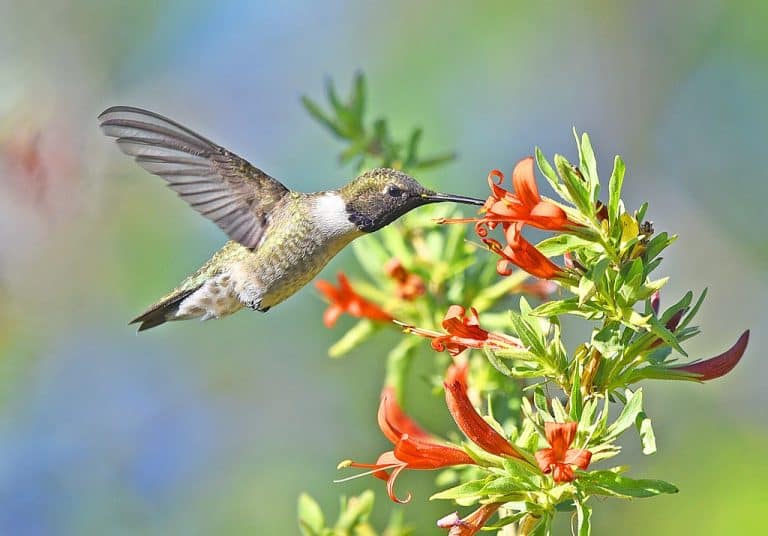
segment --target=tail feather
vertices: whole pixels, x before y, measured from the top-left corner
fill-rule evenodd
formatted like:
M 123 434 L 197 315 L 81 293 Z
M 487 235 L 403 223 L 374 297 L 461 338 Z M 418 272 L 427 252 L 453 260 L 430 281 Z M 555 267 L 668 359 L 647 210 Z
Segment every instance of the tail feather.
M 194 292 L 199 289 L 201 285 L 187 289 L 173 294 L 165 298 L 153 305 L 143 313 L 129 322 L 129 324 L 134 324 L 139 323 L 138 332 L 144 331 L 151 328 L 158 326 L 170 320 L 174 320 L 181 303 Z

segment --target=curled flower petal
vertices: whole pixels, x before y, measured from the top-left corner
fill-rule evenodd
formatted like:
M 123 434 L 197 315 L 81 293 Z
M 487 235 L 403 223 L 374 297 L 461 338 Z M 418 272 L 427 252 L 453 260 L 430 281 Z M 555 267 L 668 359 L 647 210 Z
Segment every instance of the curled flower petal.
M 729 372 L 737 365 L 744 353 L 747 347 L 749 339 L 750 331 L 746 330 L 739 338 L 732 347 L 721 354 L 705 360 L 685 365 L 670 367 L 670 369 L 695 374 L 698 376 L 697 380 L 704 381 L 711 380 L 723 376 Z
M 394 502 L 405 503 L 411 499 L 410 492 L 403 500 L 397 496 L 394 490 L 395 481 L 401 472 L 406 469 L 426 470 L 437 469 L 459 465 L 475 464 L 474 460 L 461 448 L 441 441 L 425 431 L 412 419 L 404 413 L 396 401 L 392 387 L 386 387 L 382 393 L 377 419 L 383 434 L 394 444 L 394 449 L 381 454 L 375 463 L 371 464 L 349 461 L 342 462 L 338 468 L 350 467 L 368 469 L 368 472 L 341 480 L 370 475 L 386 481 L 388 495 Z
M 388 386 L 383 389 L 381 400 L 377 417 L 379 426 L 386 437 L 394 444 L 405 434 L 415 438 L 427 438 L 431 436 L 426 432 L 412 419 L 404 413 L 397 402 L 393 388 Z

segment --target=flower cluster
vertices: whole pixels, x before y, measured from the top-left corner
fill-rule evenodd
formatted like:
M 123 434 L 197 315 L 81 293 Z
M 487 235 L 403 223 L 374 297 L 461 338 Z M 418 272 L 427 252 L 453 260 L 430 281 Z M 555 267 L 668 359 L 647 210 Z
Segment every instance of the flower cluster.
M 535 161 L 559 200 L 542 197 L 534 173 L 534 158 L 522 158 L 513 169 L 511 190 L 504 187 L 504 175 L 496 169 L 488 174 L 489 195 L 477 217 L 461 218 L 450 212 L 432 212 L 437 223 L 470 223 L 485 246 L 500 258 L 491 264 L 479 262 L 478 248 L 464 240 L 460 225 L 425 227 L 423 220 L 404 220 L 381 231 L 356 251 L 360 264 L 374 284 L 355 284 L 362 296 L 341 273 L 338 288 L 322 280 L 317 287 L 330 303 L 323 318 L 329 328 L 344 312 L 361 319 L 331 350 L 336 356 L 363 342 L 373 331 L 373 321 L 401 327 L 404 332 L 429 339 L 429 347 L 404 336 L 387 356 L 387 375 L 378 410 L 378 427 L 392 446 L 370 463 L 343 461 L 339 468 L 360 468 L 367 474 L 386 482 L 387 495 L 398 504 L 412 500 L 411 494 L 396 494 L 396 478 L 405 470 L 442 471 L 438 482 L 452 485 L 431 496 L 473 508 L 466 516 L 454 511 L 436 522 L 452 536 L 477 534 L 496 517 L 493 528 L 515 523 L 518 534 L 550 534 L 556 512 L 573 510 L 578 534 L 589 535 L 592 497 L 639 498 L 678 492 L 675 486 L 661 480 L 629 478 L 623 465 L 598 467 L 620 453 L 619 437 L 636 428 L 645 455 L 657 450 L 651 419 L 644 410 L 642 380 L 708 381 L 724 376 L 736 366 L 746 351 L 750 331 L 745 331 L 731 348 L 707 360 L 679 362 L 673 354 L 687 356 L 681 344 L 699 332 L 691 323 L 704 297 L 694 303 L 692 291 L 663 311 L 659 293 L 668 278 L 653 279 L 663 252 L 676 238 L 656 230 L 645 219 L 647 204 L 631 213 L 620 199 L 625 170 L 623 161 L 617 156 L 603 200 L 593 151 L 588 136 L 577 137 L 578 167 L 556 154 L 553 167 L 537 148 Z M 464 439 L 448 441 L 423 429 L 400 405 L 412 361 L 428 347 L 432 391 L 444 393 L 444 404 Z M 569 352 L 561 340 L 562 318 L 573 315 L 593 325 L 590 338 Z M 534 245 L 521 234 L 526 226 L 556 234 Z M 542 303 L 534 308 L 521 296 L 517 309 L 510 310 L 510 293 L 534 294 Z M 550 259 L 563 255 L 563 266 Z M 503 240 L 490 236 L 500 230 Z

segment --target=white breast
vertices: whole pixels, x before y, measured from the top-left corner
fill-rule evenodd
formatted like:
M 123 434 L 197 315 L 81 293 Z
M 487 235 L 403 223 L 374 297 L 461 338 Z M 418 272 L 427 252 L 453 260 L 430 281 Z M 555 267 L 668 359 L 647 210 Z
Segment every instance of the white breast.
M 329 192 L 318 197 L 315 201 L 312 211 L 312 215 L 316 223 L 317 228 L 323 230 L 328 236 L 335 237 L 345 237 L 359 233 L 357 228 L 349 219 L 346 208 L 346 204 L 339 194 L 333 192 Z

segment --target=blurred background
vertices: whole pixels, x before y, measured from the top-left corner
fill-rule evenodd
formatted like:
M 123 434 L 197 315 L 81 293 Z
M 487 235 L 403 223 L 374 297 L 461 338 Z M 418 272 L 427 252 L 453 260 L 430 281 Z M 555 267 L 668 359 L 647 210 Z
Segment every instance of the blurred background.
M 380 338 L 341 360 L 329 360 L 325 351 L 349 323 L 327 331 L 320 322 L 324 304 L 311 286 L 265 316 L 245 311 L 224 321 L 174 323 L 138 336 L 126 322 L 195 269 L 226 240 L 224 235 L 127 158 L 97 130 L 96 115 L 109 105 L 130 104 L 157 110 L 219 142 L 295 188 L 308 191 L 339 186 L 354 173 L 337 165 L 338 143 L 309 118 L 300 105 L 301 94 L 320 98 L 324 77 L 333 77 L 344 90 L 358 68 L 368 75 L 371 114 L 389 116 L 397 133 L 419 124 L 425 129 L 425 152 L 456 148 L 460 160 L 422 178 L 426 184 L 470 195 L 486 196 L 486 172 L 493 167 L 507 170 L 536 146 L 575 157 L 571 126 L 590 132 L 604 178 L 617 152 L 628 162 L 625 199 L 632 208 L 647 200 L 656 229 L 679 233 L 682 239 L 668 252 L 663 271 L 673 278 L 665 293 L 667 306 L 689 289 L 711 288 L 699 319 L 704 333 L 686 344 L 691 357 L 709 357 L 728 347 L 745 327 L 753 330 L 749 351 L 735 372 L 710 384 L 646 384 L 647 413 L 654 419 L 660 452 L 644 458 L 632 441 L 623 455 L 636 477 L 665 478 L 680 486 L 681 494 L 634 502 L 607 501 L 595 505 L 596 534 L 717 534 L 763 533 L 762 512 L 768 497 L 768 435 L 765 345 L 768 251 L 763 214 L 768 185 L 764 161 L 768 124 L 768 3 L 735 1 L 669 2 L 461 2 L 430 1 L 356 2 L 122 2 L 19 2 L 0 0 L 0 534 L 294 534 L 297 493 L 307 490 L 332 514 L 339 494 L 374 488 L 378 495 L 377 519 L 385 519 L 391 508 L 378 480 L 333 484 L 339 459 L 371 459 L 387 444 L 374 423 L 387 340 Z M 450 504 L 425 503 L 435 474 L 406 474 L 398 486 L 415 491 L 415 500 L 402 509 L 419 534 L 440 534 L 433 521 L 451 510 Z M 412 410 L 435 430 L 448 430 L 446 415 Z M 325 279 L 355 264 L 348 251 L 324 269 Z

